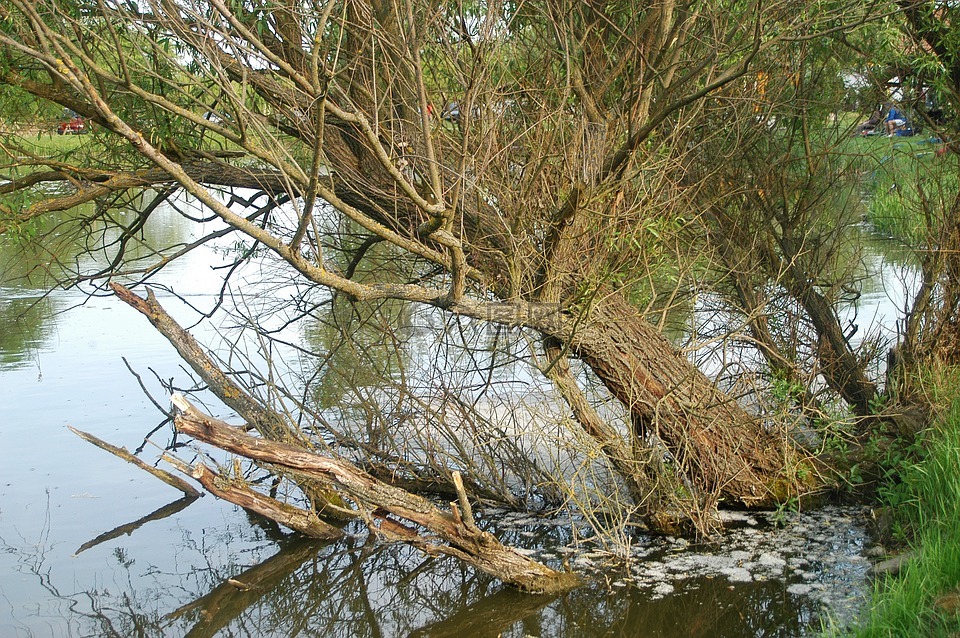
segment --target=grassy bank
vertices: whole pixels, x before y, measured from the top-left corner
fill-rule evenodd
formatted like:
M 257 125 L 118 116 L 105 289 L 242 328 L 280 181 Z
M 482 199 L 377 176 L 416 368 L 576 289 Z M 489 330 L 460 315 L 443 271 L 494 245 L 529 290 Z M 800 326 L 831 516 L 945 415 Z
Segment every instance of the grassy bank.
M 884 482 L 878 489 L 878 508 L 886 513 L 884 545 L 899 544 L 909 558 L 897 575 L 877 577 L 870 599 L 857 627 L 829 630 L 828 635 L 862 638 L 960 636 L 960 369 L 930 373 L 914 386 L 925 388 L 931 405 L 937 407 L 933 422 L 909 448 L 893 448 L 887 451 Z M 928 139 L 906 138 L 852 140 L 851 152 L 859 154 L 868 196 L 867 219 L 880 232 L 916 249 L 939 245 L 938 235 L 956 201 L 960 186 L 957 155 L 936 153 L 942 146 Z
M 867 185 L 870 195 L 867 214 L 870 222 L 880 233 L 896 238 L 913 247 L 925 246 L 935 236 L 946 213 L 954 206 L 959 182 L 956 155 L 940 155 L 942 145 L 930 139 L 896 138 L 867 141 L 872 146 L 870 159 L 867 163 Z
M 898 575 L 880 577 L 875 581 L 871 599 L 857 627 L 830 631 L 829 635 L 861 638 L 886 637 L 943 637 L 960 635 L 960 492 L 960 373 L 953 371 L 939 375 L 925 386 L 930 388 L 936 405 L 944 406 L 941 413 L 910 449 L 893 455 L 887 480 L 880 490 L 881 503 L 890 514 L 893 529 L 910 557 Z

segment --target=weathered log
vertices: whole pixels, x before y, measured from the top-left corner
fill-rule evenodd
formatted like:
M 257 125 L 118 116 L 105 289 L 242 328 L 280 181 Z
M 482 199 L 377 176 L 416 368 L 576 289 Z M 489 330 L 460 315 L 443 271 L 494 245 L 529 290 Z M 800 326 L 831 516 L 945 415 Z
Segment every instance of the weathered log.
M 557 572 L 500 543 L 494 535 L 464 521 L 459 513 L 444 512 L 425 498 L 396 488 L 380 481 L 344 460 L 325 457 L 295 445 L 271 441 L 249 435 L 244 431 L 200 412 L 179 394 L 173 394 L 172 401 L 181 412 L 175 418 L 175 425 L 178 430 L 201 441 L 260 463 L 266 463 L 305 476 L 340 490 L 356 502 L 369 527 L 376 533 L 388 539 L 406 542 L 432 555 L 444 554 L 458 558 L 482 571 L 524 591 L 535 593 L 558 593 L 577 587 L 580 583 L 579 577 L 572 573 Z
M 305 510 L 269 497 L 254 490 L 240 480 L 228 480 L 221 476 L 216 471 L 199 462 L 190 468 L 183 468 L 208 491 L 215 496 L 279 523 L 312 538 L 331 540 L 344 536 L 342 530 L 321 520 L 313 511 Z
M 178 477 L 166 471 L 149 465 L 123 448 L 112 445 L 91 434 L 79 430 L 67 425 L 69 430 L 81 438 L 106 451 L 142 469 L 182 492 L 188 497 L 195 498 L 203 495 L 191 485 Z
M 144 315 L 154 326 L 175 348 L 181 356 L 204 381 L 212 392 L 266 438 L 277 441 L 294 442 L 305 447 L 311 447 L 312 443 L 274 411 L 268 409 L 226 375 L 216 364 L 195 339 L 170 316 L 156 299 L 155 295 L 148 289 L 146 299 L 140 297 L 127 288 L 117 283 L 112 283 L 111 288 L 120 299 Z M 314 504 L 326 516 L 347 520 L 354 517 L 337 493 L 308 483 L 299 485 Z

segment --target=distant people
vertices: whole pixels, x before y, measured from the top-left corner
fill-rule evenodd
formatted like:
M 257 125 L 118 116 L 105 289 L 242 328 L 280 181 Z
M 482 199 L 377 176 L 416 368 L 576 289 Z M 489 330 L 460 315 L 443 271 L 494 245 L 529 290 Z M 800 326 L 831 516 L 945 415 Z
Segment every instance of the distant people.
M 878 106 L 876 110 L 871 114 L 868 120 L 859 125 L 857 131 L 859 135 L 871 135 L 875 133 L 880 124 L 883 119 L 883 110 L 881 106 Z
M 922 96 L 924 103 L 924 111 L 926 116 L 931 123 L 935 125 L 943 125 L 945 121 L 944 113 L 940 106 L 936 93 L 931 87 L 923 87 Z
M 888 137 L 892 137 L 896 134 L 898 130 L 904 128 L 907 122 L 906 118 L 902 111 L 900 111 L 896 104 L 892 104 L 887 113 L 885 120 L 885 129 Z

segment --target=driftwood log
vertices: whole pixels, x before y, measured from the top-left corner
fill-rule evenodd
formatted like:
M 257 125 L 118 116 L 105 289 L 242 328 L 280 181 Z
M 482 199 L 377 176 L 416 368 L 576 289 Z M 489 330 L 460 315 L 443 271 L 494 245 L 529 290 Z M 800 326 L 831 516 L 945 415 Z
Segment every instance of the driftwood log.
M 373 531 L 386 539 L 408 543 L 431 555 L 453 556 L 496 578 L 527 592 L 552 594 L 569 590 L 580 585 L 580 578 L 572 573 L 555 571 L 502 544 L 493 534 L 479 529 L 473 520 L 465 493 L 461 493 L 459 501 L 450 503 L 450 511 L 442 510 L 427 499 L 382 482 L 345 460 L 326 457 L 294 444 L 273 441 L 249 435 L 244 429 L 232 426 L 201 412 L 178 393 L 171 399 L 180 412 L 173 421 L 179 431 L 207 444 L 300 477 L 315 480 L 346 495 L 357 507 L 358 513 Z
M 181 412 L 174 421 L 178 430 L 206 443 L 270 467 L 271 472 L 291 477 L 304 491 L 322 514 L 347 518 L 362 517 L 374 532 L 387 539 L 409 543 L 432 555 L 451 555 L 521 590 L 536 593 L 559 593 L 577 587 L 581 582 L 575 574 L 556 571 L 526 557 L 476 526 L 460 476 L 453 476 L 458 499 L 450 504 L 450 512 L 444 511 L 425 498 L 379 480 L 350 463 L 318 454 L 300 432 L 232 381 L 186 330 L 170 317 L 149 290 L 145 299 L 115 282 L 110 286 L 120 299 L 143 314 L 174 347 L 214 393 L 261 435 L 256 437 L 200 412 L 178 393 L 172 399 Z M 313 536 L 332 538 L 335 528 L 315 527 L 319 519 L 296 508 L 283 507 L 275 500 L 214 477 L 208 467 L 181 468 L 221 498 L 256 511 L 280 523 Z M 340 499 L 342 494 L 354 503 L 356 511 Z

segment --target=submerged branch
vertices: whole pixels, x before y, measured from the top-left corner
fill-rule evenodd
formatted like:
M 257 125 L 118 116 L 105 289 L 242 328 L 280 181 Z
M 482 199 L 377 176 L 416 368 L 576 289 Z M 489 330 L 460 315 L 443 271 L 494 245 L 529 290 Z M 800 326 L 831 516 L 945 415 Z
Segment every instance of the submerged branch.
M 175 417 L 175 426 L 183 433 L 214 446 L 258 462 L 284 468 L 301 475 L 308 475 L 325 484 L 343 491 L 361 507 L 370 528 L 389 539 L 402 540 L 432 555 L 442 554 L 456 557 L 493 576 L 524 591 L 535 593 L 557 593 L 579 587 L 580 579 L 574 574 L 555 571 L 502 544 L 492 533 L 469 528 L 458 516 L 441 510 L 425 498 L 399 489 L 379 481 L 347 461 L 325 457 L 295 445 L 275 442 L 251 436 L 239 428 L 234 427 L 200 412 L 179 394 L 174 394 L 172 400 L 181 413 Z M 380 520 L 379 526 L 374 523 L 374 516 Z

